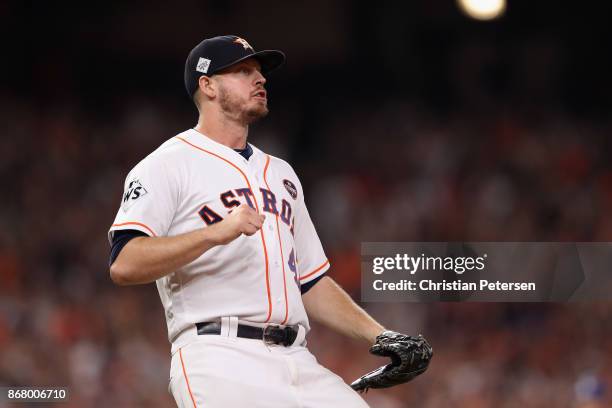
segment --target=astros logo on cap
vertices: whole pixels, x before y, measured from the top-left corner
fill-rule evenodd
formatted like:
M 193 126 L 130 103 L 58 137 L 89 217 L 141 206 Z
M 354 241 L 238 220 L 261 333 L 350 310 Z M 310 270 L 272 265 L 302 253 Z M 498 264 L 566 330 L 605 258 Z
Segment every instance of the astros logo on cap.
M 234 43 L 238 43 L 240 44 L 246 49 L 250 48 L 252 51 L 253 49 L 247 41 L 239 37 L 234 40 Z

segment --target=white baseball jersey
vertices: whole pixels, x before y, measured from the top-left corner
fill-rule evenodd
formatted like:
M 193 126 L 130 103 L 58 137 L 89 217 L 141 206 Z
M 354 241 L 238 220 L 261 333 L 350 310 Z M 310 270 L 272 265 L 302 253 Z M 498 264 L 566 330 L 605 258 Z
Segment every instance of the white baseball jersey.
M 253 154 L 248 160 L 232 149 L 216 142 L 191 128 L 167 141 L 133 168 L 127 177 L 121 206 L 109 232 L 110 241 L 115 230 L 134 229 L 153 237 L 173 236 L 193 231 L 222 220 L 234 208 L 245 203 L 266 216 L 262 229 L 250 237 L 243 235 L 227 245 L 214 247 L 189 264 L 155 281 L 163 304 L 173 353 L 197 336 L 194 324 L 231 316 L 253 323 L 300 324 L 308 331 L 309 325 L 301 297 L 300 286 L 320 276 L 330 267 L 305 205 L 301 184 L 292 167 L 284 161 L 266 154 L 253 146 Z

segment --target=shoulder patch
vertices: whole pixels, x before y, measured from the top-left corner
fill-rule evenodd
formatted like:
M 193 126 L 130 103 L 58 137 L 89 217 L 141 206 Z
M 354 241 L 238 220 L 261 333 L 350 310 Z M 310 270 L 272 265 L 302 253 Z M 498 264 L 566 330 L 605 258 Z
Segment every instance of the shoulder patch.
M 133 179 L 135 180 L 130 181 L 122 199 L 122 204 L 121 206 L 124 211 L 128 210 L 136 200 L 142 197 L 148 193 L 148 192 L 138 179 Z
M 285 179 L 284 178 L 283 183 L 283 184 L 286 189 L 290 195 L 293 199 L 297 199 L 298 193 L 298 191 L 294 183 L 289 180 Z

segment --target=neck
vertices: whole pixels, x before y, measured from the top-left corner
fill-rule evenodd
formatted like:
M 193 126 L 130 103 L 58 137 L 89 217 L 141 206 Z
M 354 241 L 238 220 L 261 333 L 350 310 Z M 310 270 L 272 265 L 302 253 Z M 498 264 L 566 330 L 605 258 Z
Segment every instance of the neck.
M 222 115 L 211 114 L 207 111 L 206 120 L 201 112 L 195 130 L 205 135 L 211 139 L 219 143 L 234 149 L 245 149 L 248 133 L 248 125 L 239 122 Z

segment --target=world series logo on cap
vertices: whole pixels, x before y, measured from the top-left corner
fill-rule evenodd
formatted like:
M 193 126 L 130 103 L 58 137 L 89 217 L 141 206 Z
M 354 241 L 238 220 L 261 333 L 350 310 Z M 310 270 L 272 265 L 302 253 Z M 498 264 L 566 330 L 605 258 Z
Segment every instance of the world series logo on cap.
M 211 60 L 204 58 L 200 57 L 197 64 L 196 69 L 196 71 L 206 74 L 209 68 L 211 61 Z

